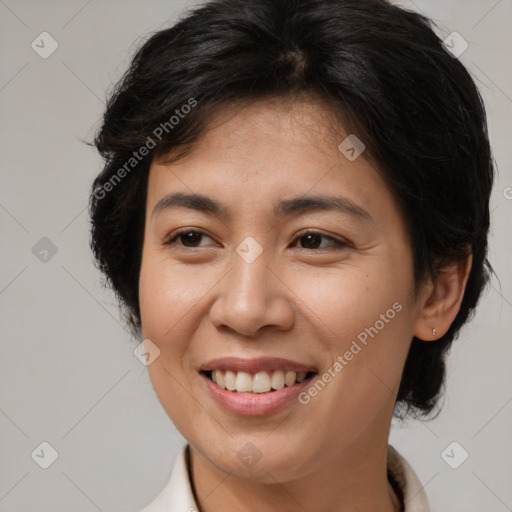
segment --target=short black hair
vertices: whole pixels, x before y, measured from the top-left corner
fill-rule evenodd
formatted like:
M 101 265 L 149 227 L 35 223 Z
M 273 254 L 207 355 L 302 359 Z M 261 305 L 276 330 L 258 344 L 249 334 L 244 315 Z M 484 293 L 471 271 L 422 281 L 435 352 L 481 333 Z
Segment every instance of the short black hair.
M 409 413 L 426 416 L 439 401 L 445 382 L 445 355 L 462 325 L 470 318 L 493 269 L 487 259 L 487 239 L 489 227 L 489 201 L 494 175 L 484 103 L 468 71 L 444 46 L 430 19 L 382 0 L 212 0 L 188 12 L 171 27 L 152 34 L 136 52 L 128 70 L 110 93 L 102 124 L 93 142 L 105 161 L 104 170 L 95 178 L 90 198 L 91 246 L 98 266 L 117 295 L 133 334 L 140 335 L 141 329 L 138 288 L 145 215 L 148 172 L 153 158 L 172 149 L 186 151 L 197 140 L 214 114 L 230 104 L 274 98 L 299 97 L 325 100 L 350 134 L 354 133 L 367 146 L 364 155 L 372 163 L 391 188 L 410 234 L 416 286 L 427 276 L 435 277 L 444 264 L 472 254 L 472 266 L 459 312 L 446 334 L 436 341 L 412 340 L 398 392 L 395 415 L 403 417 Z

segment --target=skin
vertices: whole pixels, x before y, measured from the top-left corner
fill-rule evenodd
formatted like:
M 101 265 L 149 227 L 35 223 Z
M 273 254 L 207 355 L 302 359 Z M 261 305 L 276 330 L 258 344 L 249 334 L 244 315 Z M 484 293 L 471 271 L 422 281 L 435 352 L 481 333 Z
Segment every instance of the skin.
M 263 512 L 305 510 L 319 512 L 348 510 L 390 512 L 400 508 L 386 477 L 386 452 L 392 414 L 405 359 L 413 334 L 426 341 L 445 334 L 458 310 L 472 259 L 449 265 L 436 282 L 426 281 L 415 298 L 411 247 L 402 216 L 390 191 L 364 155 L 350 162 L 337 148 L 346 135 L 326 105 L 317 101 L 291 101 L 280 99 L 220 111 L 186 157 L 172 163 L 156 158 L 150 167 L 139 293 L 143 336 L 159 347 L 160 355 L 148 368 L 152 383 L 164 410 L 191 446 L 192 474 L 198 506 L 206 512 L 245 510 Z M 314 365 L 322 375 L 365 329 L 371 326 L 397 302 L 403 307 L 306 406 L 295 401 L 273 414 L 245 418 L 223 410 L 206 391 L 198 372 L 199 365 L 221 356 L 251 357 L 276 356 Z M 276 201 L 307 194 L 344 196 L 367 211 L 373 219 L 369 221 L 335 210 L 302 212 L 280 220 L 272 215 Z M 171 192 L 202 193 L 232 209 L 232 216 L 220 217 L 184 207 L 168 209 L 152 216 L 156 202 Z M 249 235 L 262 246 L 262 254 L 250 264 L 238 255 L 236 247 Z M 236 455 L 249 442 L 256 446 L 262 458 L 249 468 Z M 181 227 L 204 233 L 191 243 L 181 236 L 170 246 L 164 245 Z M 310 239 L 296 235 L 307 228 L 349 244 L 339 247 L 329 238 Z

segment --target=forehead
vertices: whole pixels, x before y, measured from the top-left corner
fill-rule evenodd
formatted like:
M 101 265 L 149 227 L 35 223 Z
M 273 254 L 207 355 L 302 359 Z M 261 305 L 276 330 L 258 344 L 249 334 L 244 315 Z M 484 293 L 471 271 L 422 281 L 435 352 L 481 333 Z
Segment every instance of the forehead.
M 347 135 L 338 117 L 324 100 L 310 97 L 287 97 L 260 100 L 248 103 L 240 101 L 223 105 L 211 117 L 195 143 L 188 150 L 186 160 L 208 156 L 210 161 L 229 158 L 230 154 L 237 159 L 244 159 L 244 154 L 255 163 L 251 149 L 265 147 L 266 151 L 258 155 L 260 161 L 265 160 L 278 159 L 282 154 L 290 158 L 290 153 L 300 152 L 302 158 L 306 154 L 318 164 L 324 161 L 331 162 L 333 155 L 338 156 L 338 145 Z M 156 159 L 156 163 L 172 162 L 177 152 L 172 151 Z
M 154 160 L 151 165 L 148 192 L 148 206 L 154 207 L 163 196 L 177 190 L 181 193 L 207 195 L 214 195 L 227 205 L 240 206 L 244 203 L 256 208 L 262 205 L 262 200 L 275 211 L 277 199 L 286 196 L 315 196 L 338 193 L 352 198 L 352 203 L 378 203 L 383 200 L 390 200 L 389 191 L 378 173 L 364 157 L 364 153 L 352 161 L 338 148 L 348 135 L 334 113 L 322 102 L 288 100 L 252 102 L 249 106 L 228 106 L 216 114 L 184 157 L 174 161 L 172 152 Z

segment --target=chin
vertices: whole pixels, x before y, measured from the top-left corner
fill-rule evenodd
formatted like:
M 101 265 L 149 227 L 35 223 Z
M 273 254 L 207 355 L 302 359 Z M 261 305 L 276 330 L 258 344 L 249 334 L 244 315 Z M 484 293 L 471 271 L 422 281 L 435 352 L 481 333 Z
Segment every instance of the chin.
M 260 436 L 248 435 L 226 439 L 223 445 L 219 442 L 215 443 L 216 448 L 212 448 L 212 443 L 204 443 L 194 444 L 197 450 L 214 465 L 220 470 L 234 477 L 242 479 L 249 479 L 253 482 L 268 484 L 275 484 L 276 480 L 280 482 L 291 480 L 300 476 L 297 469 L 301 472 L 308 466 L 305 459 L 308 455 L 299 447 L 305 444 L 297 439 L 297 446 L 284 446 L 277 437 L 272 440 L 265 440 L 269 433 L 265 433 Z

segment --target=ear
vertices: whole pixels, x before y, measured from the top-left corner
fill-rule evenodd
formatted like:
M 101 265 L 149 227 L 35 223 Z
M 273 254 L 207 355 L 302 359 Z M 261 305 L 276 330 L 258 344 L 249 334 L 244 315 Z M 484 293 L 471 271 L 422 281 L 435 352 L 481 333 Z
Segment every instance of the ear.
M 448 330 L 459 311 L 472 263 L 472 254 L 465 258 L 459 259 L 441 268 L 435 281 L 430 280 L 424 287 L 419 305 L 420 311 L 414 325 L 414 336 L 425 341 L 437 339 L 443 336 Z

